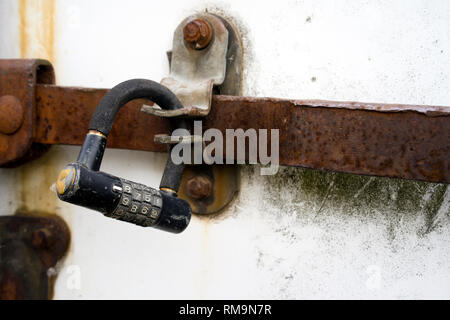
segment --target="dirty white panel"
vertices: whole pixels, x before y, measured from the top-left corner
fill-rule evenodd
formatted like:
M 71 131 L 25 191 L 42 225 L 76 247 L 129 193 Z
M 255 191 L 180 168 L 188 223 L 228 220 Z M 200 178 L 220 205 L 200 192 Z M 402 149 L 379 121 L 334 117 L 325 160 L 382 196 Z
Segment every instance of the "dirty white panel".
M 15 58 L 20 56 L 20 40 L 19 28 L 20 18 L 18 14 L 18 1 L 14 0 L 4 0 L 0 2 L 0 35 L 1 33 L 0 42 L 0 58 Z
M 20 56 L 19 35 L 19 16 L 17 15 L 18 9 L 18 4 L 16 1 L 6 0 L 0 2 L 0 58 L 12 58 Z M 9 215 L 14 213 L 19 205 L 20 201 L 16 196 L 19 189 L 16 182 L 17 174 L 11 170 L 0 168 L 0 215 Z
M 0 203 L 0 215 L 10 215 L 15 213 L 21 202 L 21 198 L 16 196 L 19 194 L 20 188 L 17 184 L 18 183 L 17 174 L 14 170 L 6 169 L 0 169 L 0 196 L 1 194 Z
M 60 168 L 76 158 L 79 147 L 58 146 L 53 148 L 45 157 L 14 171 L 0 171 L 0 181 L 21 184 L 21 203 L 31 210 L 53 210 L 62 215 L 70 225 L 72 236 L 70 252 L 60 267 L 55 293 L 57 299 L 90 298 L 450 298 L 450 278 L 449 191 L 447 186 L 390 179 L 361 177 L 284 167 L 275 177 L 261 177 L 253 167 L 243 167 L 241 194 L 223 214 L 213 218 L 194 217 L 188 229 L 182 235 L 172 235 L 107 219 L 97 213 L 58 201 L 49 189 Z M 110 87 L 124 80 L 137 77 L 159 80 L 168 73 L 166 51 L 170 49 L 173 30 L 182 19 L 194 12 L 205 9 L 230 17 L 243 34 L 245 50 L 244 95 L 302 98 L 450 105 L 450 3 L 446 1 L 346 1 L 255 1 L 38 1 L 42 5 L 26 12 L 36 24 L 45 26 L 35 17 L 47 17 L 48 8 L 54 9 L 52 50 L 41 45 L 49 39 L 39 39 L 29 32 L 29 47 L 18 50 L 16 17 L 7 21 L 11 28 L 0 28 L 1 57 L 45 55 L 54 63 L 58 84 L 98 87 Z M 105 171 L 156 187 L 167 155 L 123 150 L 108 150 L 102 167 Z M 23 15 L 15 1 L 0 4 L 1 17 L 12 10 Z M 1 192 L 0 201 L 12 197 Z

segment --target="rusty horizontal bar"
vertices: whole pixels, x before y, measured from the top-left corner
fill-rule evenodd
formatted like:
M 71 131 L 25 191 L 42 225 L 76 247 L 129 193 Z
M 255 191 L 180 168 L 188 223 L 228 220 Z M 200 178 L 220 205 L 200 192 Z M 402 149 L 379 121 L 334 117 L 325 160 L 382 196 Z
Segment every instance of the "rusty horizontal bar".
M 450 183 L 450 108 L 446 107 L 380 104 L 351 102 L 335 102 L 315 100 L 287 100 L 268 98 L 254 98 L 217 95 L 213 97 L 211 113 L 203 120 L 203 129 L 216 128 L 225 133 L 225 129 L 279 129 L 279 152 L 281 165 L 302 167 L 367 175 L 384 176 L 438 182 Z M 67 88 L 50 85 L 37 85 L 36 92 L 37 120 L 35 142 L 46 144 L 67 144 L 78 145 L 82 143 L 88 128 L 90 117 L 101 98 L 108 90 L 102 89 Z M 168 119 L 159 118 L 139 111 L 144 101 L 133 101 L 120 111 L 108 141 L 108 147 L 161 152 L 166 151 L 166 147 L 153 142 L 153 135 L 170 132 Z
M 108 90 L 104 89 L 94 89 L 75 87 L 62 87 L 37 84 L 36 89 L 36 101 L 37 117 L 35 142 L 46 144 L 58 144 L 81 145 L 85 138 L 91 116 L 100 100 Z M 132 101 L 120 110 L 108 139 L 108 147 L 115 148 L 161 152 L 166 151 L 166 147 L 153 142 L 154 133 L 169 132 L 169 122 L 157 117 L 140 112 L 142 103 L 152 103 L 141 99 Z
M 226 128 L 279 128 L 279 142 L 280 164 L 284 165 L 368 175 L 382 176 L 450 183 L 450 109 L 445 107 L 429 107 L 396 105 L 369 104 L 350 102 L 337 102 L 310 100 L 288 100 L 257 98 L 227 97 L 216 96 L 212 112 L 206 120 L 206 127 L 213 126 L 222 131 Z

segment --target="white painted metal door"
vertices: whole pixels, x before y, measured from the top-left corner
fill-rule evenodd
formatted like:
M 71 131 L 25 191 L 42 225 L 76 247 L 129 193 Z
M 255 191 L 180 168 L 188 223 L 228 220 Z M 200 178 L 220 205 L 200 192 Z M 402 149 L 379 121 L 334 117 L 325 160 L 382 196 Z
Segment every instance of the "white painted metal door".
M 215 217 L 194 217 L 185 233 L 176 235 L 150 230 L 108 219 L 92 211 L 60 202 L 50 188 L 61 168 L 76 157 L 80 147 L 54 146 L 44 157 L 16 169 L 0 169 L 0 215 L 13 214 L 17 208 L 38 211 L 56 212 L 69 223 L 72 234 L 72 242 L 68 255 L 58 267 L 59 274 L 55 287 L 55 299 L 99 298 L 404 298 L 450 298 L 450 191 L 446 185 L 319 172 L 295 168 L 282 168 L 277 175 L 264 177 L 252 166 L 243 166 L 241 192 L 225 212 Z M 166 51 L 170 49 L 173 32 L 179 22 L 192 13 L 204 10 L 228 17 L 236 24 L 244 38 L 245 54 L 244 95 L 440 105 L 450 105 L 450 2 L 445 0 L 383 1 L 204 1 L 93 1 L 55 0 L 24 1 L 2 0 L 0 4 L 0 58 L 46 58 L 55 66 L 57 85 L 109 87 L 128 79 L 140 77 L 158 81 L 169 73 Z M 167 155 L 123 150 L 107 150 L 102 168 L 107 172 L 153 186 L 158 185 Z

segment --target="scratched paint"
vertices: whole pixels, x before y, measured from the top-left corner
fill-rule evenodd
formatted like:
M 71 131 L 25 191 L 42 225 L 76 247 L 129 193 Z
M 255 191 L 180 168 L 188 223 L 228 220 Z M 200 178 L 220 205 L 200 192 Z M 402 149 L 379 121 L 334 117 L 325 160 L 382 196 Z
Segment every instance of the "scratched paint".
M 227 210 L 212 217 L 194 217 L 187 231 L 179 235 L 171 235 L 103 218 L 100 214 L 46 198 L 49 185 L 66 163 L 76 159 L 79 147 L 57 146 L 36 163 L 27 165 L 25 177 L 30 177 L 24 202 L 34 207 L 55 209 L 68 220 L 73 234 L 72 248 L 56 282 L 55 298 L 361 298 L 449 298 L 450 191 L 447 185 L 314 171 L 298 168 L 282 168 L 276 177 L 260 177 L 259 168 L 243 166 L 241 193 Z M 275 8 L 271 1 L 246 2 L 242 1 L 216 2 L 192 1 L 167 1 L 157 7 L 147 1 L 128 2 L 126 7 L 121 1 L 56 1 L 54 7 L 54 56 L 58 84 L 110 87 L 125 79 L 141 77 L 157 80 L 168 74 L 165 52 L 170 49 L 172 33 L 178 22 L 193 12 L 206 9 L 230 17 L 243 34 L 245 53 L 244 95 L 289 98 L 309 98 L 437 105 L 450 105 L 450 40 L 445 32 L 449 27 L 450 2 L 434 0 L 432 7 L 415 0 L 407 6 L 390 2 L 349 3 L 345 6 L 333 1 L 280 1 Z M 102 167 L 104 171 L 153 186 L 158 185 L 167 155 L 121 150 L 107 150 Z M 150 42 L 141 39 L 153 28 L 157 28 Z M 47 171 L 46 160 L 56 169 L 54 174 Z M 330 45 L 341 49 L 330 51 Z

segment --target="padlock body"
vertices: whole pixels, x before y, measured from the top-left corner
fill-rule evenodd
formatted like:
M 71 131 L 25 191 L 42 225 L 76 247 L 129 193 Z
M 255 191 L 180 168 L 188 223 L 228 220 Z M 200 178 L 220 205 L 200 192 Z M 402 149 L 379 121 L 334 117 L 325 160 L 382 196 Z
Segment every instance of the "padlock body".
M 178 198 L 172 193 L 156 189 L 99 171 L 92 171 L 83 164 L 77 163 L 70 163 L 61 173 L 57 183 L 57 193 L 59 198 L 64 201 L 98 211 L 111 218 L 129 222 L 145 227 L 154 227 L 169 232 L 178 233 L 184 230 L 190 222 L 191 210 L 189 204 L 184 200 Z

